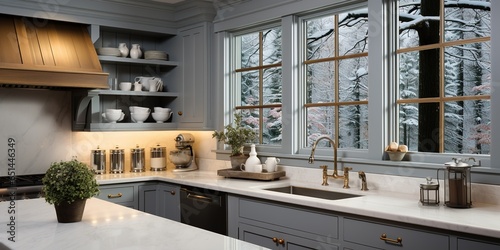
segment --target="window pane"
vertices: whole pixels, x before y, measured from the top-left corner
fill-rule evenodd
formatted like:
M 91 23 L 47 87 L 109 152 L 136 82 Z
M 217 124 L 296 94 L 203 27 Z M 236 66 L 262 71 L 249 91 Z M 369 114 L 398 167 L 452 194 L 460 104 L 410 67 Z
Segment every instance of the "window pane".
M 490 1 L 484 0 L 477 0 L 473 1 L 468 1 L 468 6 L 463 8 L 445 7 L 445 41 L 451 41 L 483 37 L 489 37 L 491 32 L 491 27 Z
M 244 68 L 255 67 L 259 65 L 259 33 L 257 32 L 255 33 L 247 34 L 241 36 L 241 68 Z
M 490 95 L 490 78 L 491 74 L 490 53 L 490 42 L 486 43 L 479 43 L 467 44 L 459 46 L 447 47 L 445 50 L 445 96 L 463 96 L 486 95 Z
M 399 90 L 401 99 L 408 99 L 417 98 L 419 95 L 418 89 L 419 83 L 419 52 L 410 52 L 408 53 L 403 53 L 399 54 Z
M 326 106 L 324 107 L 311 107 L 306 109 L 307 115 L 306 131 L 307 135 L 307 146 L 311 147 L 314 141 L 318 136 L 323 135 L 328 135 L 333 139 L 333 134 L 335 130 L 335 108 L 331 106 Z
M 339 121 L 339 148 L 364 149 L 368 149 L 368 109 L 367 105 L 352 105 L 348 106 L 340 106 Z
M 339 15 L 339 54 L 342 55 L 362 53 L 368 51 L 368 13 L 367 9 L 359 9 L 361 10 L 352 11 L 348 13 L 344 13 Z
M 344 60 L 340 60 L 339 71 L 339 97 L 340 101 L 353 101 L 366 100 L 368 97 L 368 57 L 362 57 L 360 58 L 356 58 Z
M 263 143 L 271 145 L 280 145 L 282 140 L 282 116 L 281 107 L 279 108 L 263 109 L 263 129 L 262 127 L 263 133 Z
M 308 64 L 306 69 L 307 71 L 307 103 L 330 102 L 334 102 L 336 98 L 335 97 L 335 81 L 334 62 L 324 62 L 322 63 Z
M 306 56 L 307 60 L 332 57 L 335 55 L 335 48 L 334 25 L 335 21 L 334 16 L 327 16 L 329 17 L 324 17 L 310 20 L 306 21 L 306 50 L 307 48 Z
M 241 110 L 242 118 L 242 125 L 244 125 L 246 127 L 252 128 L 255 130 L 254 131 L 258 132 L 260 128 L 259 125 L 259 109 L 243 109 Z
M 276 29 L 271 29 L 264 32 L 263 33 L 263 65 L 275 64 L 281 62 L 282 58 L 281 41 L 281 28 L 274 28 Z
M 259 72 L 257 71 L 251 71 L 247 72 L 242 72 L 241 75 L 241 105 L 244 106 L 249 106 L 258 105 L 259 103 Z
M 282 102 L 282 72 L 281 68 L 264 68 L 264 72 L 263 99 L 263 104 L 274 104 Z
M 410 151 L 418 151 L 418 104 L 404 104 L 399 106 L 399 122 L 400 120 L 399 128 L 400 136 L 399 134 L 400 139 L 399 143 L 402 144 L 407 145 Z
M 399 0 L 399 20 L 400 48 L 415 47 L 419 46 L 439 43 L 440 19 L 440 1 L 436 0 L 421 0 L 417 1 L 413 0 Z
M 490 104 L 489 100 L 484 101 L 482 100 L 473 101 L 461 101 L 446 103 L 445 108 L 445 152 L 450 153 L 462 153 L 487 154 L 489 153 L 490 135 Z

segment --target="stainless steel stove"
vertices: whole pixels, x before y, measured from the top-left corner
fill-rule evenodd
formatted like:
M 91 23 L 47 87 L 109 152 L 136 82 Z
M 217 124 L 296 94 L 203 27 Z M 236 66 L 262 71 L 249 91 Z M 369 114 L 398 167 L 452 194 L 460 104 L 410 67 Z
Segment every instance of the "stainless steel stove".
M 7 176 L 0 176 L 0 202 L 3 201 L 13 200 L 30 199 L 43 197 L 42 187 L 43 187 L 42 179 L 45 174 L 36 174 L 32 175 L 18 175 L 13 177 Z

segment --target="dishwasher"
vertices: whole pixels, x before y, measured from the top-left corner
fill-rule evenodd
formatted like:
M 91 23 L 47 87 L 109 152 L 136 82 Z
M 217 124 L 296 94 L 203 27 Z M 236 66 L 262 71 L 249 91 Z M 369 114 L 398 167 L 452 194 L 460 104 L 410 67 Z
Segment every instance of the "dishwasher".
M 217 233 L 227 235 L 227 194 L 223 192 L 213 190 L 187 186 L 182 186 L 180 191 L 181 213 L 181 222 L 193 226 Z

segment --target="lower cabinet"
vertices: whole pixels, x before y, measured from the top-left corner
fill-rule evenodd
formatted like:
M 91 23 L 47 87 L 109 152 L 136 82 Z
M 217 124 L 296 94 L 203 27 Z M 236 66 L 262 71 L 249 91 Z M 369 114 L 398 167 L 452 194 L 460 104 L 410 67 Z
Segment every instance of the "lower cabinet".
M 343 221 L 343 239 L 345 242 L 354 243 L 352 250 L 353 249 L 450 249 L 449 243 L 450 239 L 449 235 L 434 233 L 402 227 L 356 219 L 344 218 Z
M 337 216 L 324 213 L 320 211 L 303 209 L 276 203 L 233 196 L 228 196 L 228 235 L 255 244 L 272 249 L 339 249 L 339 225 Z
M 144 184 L 139 186 L 139 210 L 148 213 L 156 215 L 176 221 L 180 221 L 181 216 L 180 211 L 180 187 L 176 185 L 169 184 L 163 183 L 153 183 L 149 184 Z
M 489 250 L 499 250 L 500 248 L 500 241 L 498 238 L 496 243 L 469 239 L 458 238 L 457 241 L 457 250 L 468 250 L 472 249 Z
M 135 209 L 138 209 L 138 183 L 128 183 L 124 184 L 103 185 L 99 186 L 100 193 L 95 197 L 101 199 L 108 201 L 128 207 Z

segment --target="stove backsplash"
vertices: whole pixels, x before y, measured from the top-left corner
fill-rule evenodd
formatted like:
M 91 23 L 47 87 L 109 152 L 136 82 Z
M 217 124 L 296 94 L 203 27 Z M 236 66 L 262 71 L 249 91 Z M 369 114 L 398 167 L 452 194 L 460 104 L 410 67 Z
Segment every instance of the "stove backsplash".
M 15 175 L 36 174 L 44 173 L 52 162 L 71 159 L 72 155 L 71 150 L 72 141 L 71 120 L 71 111 L 69 106 L 71 95 L 69 91 L 46 90 L 30 89 L 18 89 L 0 88 L 0 176 L 4 176 L 8 175 L 9 160 L 8 151 L 11 147 L 9 144 L 9 138 L 15 139 Z

